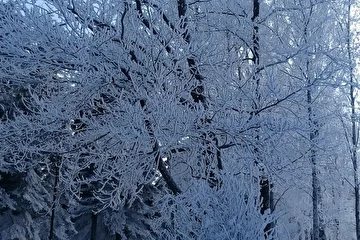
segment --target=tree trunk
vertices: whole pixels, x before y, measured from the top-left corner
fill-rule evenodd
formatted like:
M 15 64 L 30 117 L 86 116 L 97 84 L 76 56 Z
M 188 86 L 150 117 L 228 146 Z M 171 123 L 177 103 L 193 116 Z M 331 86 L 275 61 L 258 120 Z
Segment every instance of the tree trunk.
M 312 198 L 313 208 L 312 206 L 313 214 L 313 240 L 326 240 L 325 229 L 323 219 L 321 215 L 321 209 L 322 203 L 320 182 L 318 176 L 318 164 L 316 148 L 316 144 L 319 132 L 319 126 L 318 122 L 314 118 L 311 86 L 312 84 L 308 74 L 307 84 L 308 83 L 307 97 L 308 111 L 308 120 L 310 132 L 309 131 L 310 149 L 310 159 L 312 166 Z M 309 69 L 309 62 L 307 62 L 307 72 Z
M 261 214 L 265 214 L 268 209 L 270 211 L 270 214 L 273 210 L 273 196 L 272 187 L 273 187 L 268 178 L 265 178 L 260 181 L 260 195 L 262 202 L 261 209 L 260 207 L 260 212 Z M 274 222 L 270 222 L 272 223 L 267 224 L 264 229 L 265 238 L 268 238 L 272 233 L 274 226 L 275 223 Z
M 350 144 L 351 159 L 353 167 L 354 186 L 355 198 L 355 215 L 356 235 L 356 239 L 360 240 L 360 205 L 359 186 L 358 167 L 357 152 L 358 144 L 357 137 L 358 139 L 357 132 L 358 129 L 356 119 L 356 95 L 354 86 L 356 82 L 355 83 L 354 69 L 353 65 L 354 61 L 352 54 L 352 50 L 351 27 L 351 10 L 352 4 L 350 0 L 348 1 L 347 18 L 347 46 L 348 58 L 350 69 L 349 68 L 350 78 L 350 89 L 349 96 L 350 94 L 351 116 L 351 146 Z
M 93 213 L 91 215 L 91 227 L 90 240 L 96 240 L 97 238 L 97 215 Z
M 306 62 L 306 67 L 304 75 L 307 82 L 307 101 L 308 122 L 309 130 L 310 154 L 309 158 L 312 165 L 312 200 L 313 222 L 313 226 L 311 237 L 312 240 L 326 240 L 325 229 L 321 212 L 321 207 L 322 203 L 321 196 L 321 189 L 320 182 L 318 176 L 318 163 L 316 147 L 318 135 L 319 135 L 319 124 L 315 117 L 313 105 L 312 92 L 312 85 L 313 87 L 312 76 L 310 66 L 310 61 L 309 58 Z M 309 35 L 308 28 L 309 23 L 312 16 L 313 10 L 313 6 L 311 6 L 308 18 L 305 23 L 304 34 L 305 44 L 307 44 Z
M 318 210 L 319 202 L 319 180 L 317 174 L 317 166 L 315 145 L 314 141 L 317 134 L 317 128 L 316 124 L 313 119 L 312 98 L 312 96 L 310 88 L 310 83 L 311 85 L 310 79 L 308 79 L 308 85 L 309 89 L 307 91 L 308 114 L 308 118 L 310 130 L 309 137 L 311 150 L 310 151 L 310 158 L 312 165 L 312 199 L 313 207 L 312 205 L 313 217 L 313 235 L 312 239 L 315 240 L 319 240 L 319 208 Z M 307 65 L 309 64 L 308 62 Z
M 122 238 L 120 234 L 118 233 L 116 233 L 115 238 L 115 240 L 122 240 Z
M 54 178 L 53 192 L 53 196 L 51 209 L 50 226 L 49 240 L 53 240 L 54 239 L 55 217 L 55 213 L 57 197 L 58 186 L 59 178 L 59 156 L 50 156 L 50 160 L 53 165 L 54 166 L 52 170 L 53 170 L 52 174 L 54 174 L 55 180 Z
M 260 78 L 258 69 L 260 64 L 259 43 L 259 31 L 258 22 L 260 11 L 260 4 L 259 0 L 253 0 L 253 15 L 251 19 L 253 24 L 253 34 L 252 38 L 253 42 L 252 56 L 253 70 L 253 82 L 255 89 L 255 99 L 253 107 L 254 116 L 259 118 L 259 113 L 256 112 L 260 107 L 261 94 L 260 93 Z M 271 213 L 273 210 L 273 194 L 272 189 L 273 185 L 269 177 L 266 173 L 264 167 L 260 166 L 263 161 L 261 156 L 260 149 L 256 146 L 260 146 L 260 137 L 259 128 L 255 130 L 255 140 L 256 142 L 255 146 L 254 151 L 256 155 L 255 164 L 258 166 L 261 173 L 260 180 L 260 202 L 261 200 L 260 213 L 264 214 L 267 212 Z M 264 234 L 265 238 L 269 238 L 273 234 L 274 222 L 271 222 L 265 226 L 264 230 Z

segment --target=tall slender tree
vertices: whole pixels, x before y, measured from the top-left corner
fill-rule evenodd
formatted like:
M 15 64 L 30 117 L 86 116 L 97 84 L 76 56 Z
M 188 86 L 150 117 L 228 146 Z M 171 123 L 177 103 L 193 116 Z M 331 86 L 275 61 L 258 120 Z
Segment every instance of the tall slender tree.
M 346 12 L 346 17 L 345 24 L 346 28 L 345 39 L 347 55 L 348 69 L 348 85 L 349 87 L 348 92 L 350 107 L 350 120 L 351 130 L 346 134 L 349 147 L 350 157 L 352 164 L 353 168 L 354 194 L 354 206 L 356 234 L 356 239 L 360 240 L 360 204 L 359 177 L 358 170 L 359 172 L 357 150 L 358 152 L 358 135 L 359 131 L 357 117 L 358 113 L 357 108 L 358 110 L 356 96 L 357 98 L 357 85 L 355 65 L 356 63 L 356 39 L 352 36 L 354 36 L 353 31 L 357 31 L 352 28 L 354 23 L 353 20 L 354 11 L 353 13 L 354 2 L 349 0 L 344 5 L 347 7 Z

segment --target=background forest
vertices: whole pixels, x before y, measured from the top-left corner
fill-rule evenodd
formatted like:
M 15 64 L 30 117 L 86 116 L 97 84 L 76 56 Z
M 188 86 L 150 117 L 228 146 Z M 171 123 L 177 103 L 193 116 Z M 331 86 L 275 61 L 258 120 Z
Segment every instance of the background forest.
M 359 9 L 353 0 L 44 0 L 1 0 L 0 8 L 0 239 L 9 240 L 71 239 L 76 240 L 172 239 L 307 240 L 331 240 L 360 239 L 360 206 L 358 153 L 359 121 L 358 74 L 356 64 L 359 58 Z

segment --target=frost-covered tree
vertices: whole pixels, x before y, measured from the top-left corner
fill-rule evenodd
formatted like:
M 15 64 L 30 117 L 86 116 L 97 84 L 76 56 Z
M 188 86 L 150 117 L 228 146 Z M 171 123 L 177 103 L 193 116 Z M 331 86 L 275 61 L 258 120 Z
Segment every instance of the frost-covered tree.
M 358 70 L 356 64 L 359 58 L 358 53 L 359 49 L 358 28 L 357 26 L 359 6 L 357 2 L 353 1 L 342 1 L 340 6 L 342 6 L 341 10 L 344 17 L 338 20 L 338 24 L 343 27 L 343 62 L 344 67 L 342 79 L 344 84 L 344 88 L 342 88 L 343 93 L 346 97 L 345 106 L 346 111 L 340 115 L 343 126 L 344 133 L 346 140 L 346 145 L 348 150 L 347 155 L 349 156 L 352 167 L 352 172 L 353 178 L 351 186 L 354 193 L 354 210 L 356 239 L 360 239 L 360 201 L 358 167 L 358 136 L 359 132 L 358 123 L 358 102 L 357 98 L 358 94 Z
M 18 73 L 24 77 L 23 85 L 30 96 L 25 109 L 31 113 L 19 112 L 12 121 L 5 121 L 2 127 L 8 136 L 4 141 L 13 141 L 15 145 L 8 147 L 9 155 L 21 164 L 23 154 L 38 155 L 39 170 L 48 170 L 40 176 L 51 178 L 50 185 L 42 184 L 48 191 L 49 211 L 45 218 L 49 218 L 49 239 L 58 235 L 61 231 L 54 222 L 59 208 L 65 208 L 75 222 L 78 218 L 76 214 L 82 214 L 77 209 L 89 204 L 93 222 L 88 234 L 97 235 L 97 214 L 108 209 L 124 212 L 129 220 L 125 225 L 109 228 L 113 232 L 128 238 L 176 234 L 184 231 L 175 226 L 165 227 L 168 217 L 175 219 L 176 212 L 162 211 L 156 203 L 162 199 L 166 200 L 165 204 L 176 207 L 179 203 L 170 199 L 182 193 L 190 186 L 198 186 L 201 193 L 203 186 L 195 183 L 205 181 L 211 189 L 220 191 L 225 181 L 221 179 L 222 162 L 214 111 L 206 87 L 216 86 L 216 82 L 205 85 L 205 80 L 209 78 L 201 70 L 201 59 L 207 56 L 202 47 L 195 41 L 186 2 L 173 3 L 178 12 L 170 12 L 170 8 L 162 9 L 159 5 L 140 2 L 107 3 L 102 6 L 75 1 L 68 5 L 61 1 L 54 1 L 49 5 L 27 6 L 17 2 L 12 3 L 26 21 L 29 31 L 23 30 L 15 33 L 28 35 L 29 40 L 18 46 L 24 52 L 12 54 L 18 59 L 24 59 L 18 64 L 26 64 L 27 58 L 36 64 L 35 73 L 26 72 L 24 68 Z M 133 228 L 134 214 L 143 214 L 143 227 Z M 13 36 L 4 34 L 7 38 L 4 50 L 9 52 L 16 45 L 10 41 Z M 189 225 L 198 221 L 196 216 L 191 217 L 192 204 L 186 212 L 192 220 Z M 238 200 L 257 196 L 243 191 Z M 74 199 L 61 204 L 61 197 L 70 195 Z M 180 234 L 200 236 L 204 233 L 188 231 Z M 144 223 L 153 219 L 160 224 L 151 227 Z M 253 212 L 249 217 L 256 219 L 256 203 Z M 29 172 L 34 165 L 24 166 L 24 171 Z M 33 204 L 40 204 L 39 200 L 29 199 Z M 160 198 L 143 202 L 147 198 L 152 199 L 156 196 Z M 267 220 L 258 217 L 261 224 Z M 155 208 L 151 212 L 142 208 Z M 145 189 L 155 189 L 144 194 Z M 33 83 L 28 77 L 33 74 Z M 17 148 L 20 156 L 14 155 Z M 117 226 L 110 222 L 104 225 Z M 4 152 L 4 161 L 8 161 Z M 255 204 L 249 200 L 247 204 Z
M 336 6 L 330 1 L 190 1 L 180 0 L 88 1 L 76 0 L 68 1 L 52 0 L 39 2 L 20 0 L 1 4 L 0 48 L 1 74 L 1 140 L 0 190 L 2 195 L 1 222 L 12 231 L 0 227 L 4 238 L 37 239 L 288 239 L 334 234 L 333 227 L 324 226 L 330 217 L 329 200 L 335 201 L 339 183 L 326 177 L 331 170 L 328 162 L 335 162 L 334 154 L 344 145 L 337 147 L 332 138 L 344 140 L 336 109 L 323 107 L 336 103 L 334 96 L 342 94 L 335 89 L 342 68 L 339 60 L 343 38 L 338 37 L 341 27 L 332 27 L 336 21 Z
M 1 79 L 1 128 L 3 133 L 1 155 L 1 190 L 4 196 L 2 206 L 3 211 L 2 220 L 4 228 L 1 233 L 3 239 L 42 239 L 54 234 L 53 228 L 56 223 L 58 227 L 56 235 L 61 239 L 67 239 L 66 234 L 73 233 L 70 218 L 62 206 L 67 206 L 66 194 L 59 195 L 60 185 L 58 179 L 60 175 L 58 165 L 61 163 L 52 156 L 58 155 L 56 147 L 62 140 L 61 134 L 57 131 L 61 129 L 58 118 L 55 122 L 50 121 L 51 113 L 44 118 L 42 114 L 48 110 L 42 108 L 42 102 L 51 91 L 44 91 L 51 88 L 51 81 L 56 79 L 55 75 L 59 70 L 54 65 L 41 63 L 50 61 L 51 56 L 47 54 L 50 46 L 31 21 L 41 15 L 15 2 L 1 4 Z M 37 19 L 37 25 L 48 20 L 44 15 L 41 20 Z M 54 147 L 54 152 L 45 146 Z M 65 205 L 58 204 L 65 199 Z M 65 225 L 68 229 L 60 229 Z M 55 214 L 54 209 L 59 207 Z

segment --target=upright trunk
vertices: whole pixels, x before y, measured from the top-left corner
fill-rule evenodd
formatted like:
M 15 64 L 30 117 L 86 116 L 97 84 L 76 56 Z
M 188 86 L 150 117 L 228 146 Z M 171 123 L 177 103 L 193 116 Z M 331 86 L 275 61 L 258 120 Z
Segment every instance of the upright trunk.
M 118 233 L 116 233 L 115 238 L 115 240 L 122 240 L 122 238 L 120 234 Z
M 49 240 L 51 240 L 55 239 L 54 230 L 55 226 L 55 215 L 56 211 L 55 211 L 58 192 L 59 172 L 59 156 L 50 156 L 50 160 L 53 166 L 53 170 L 52 174 L 54 175 L 53 196 L 51 210 L 50 223 L 50 227 Z
M 313 113 L 312 100 L 311 81 L 309 75 L 309 61 L 306 62 L 307 88 L 307 94 L 308 116 L 309 133 L 310 147 L 310 160 L 312 164 L 312 210 L 313 214 L 312 239 L 315 240 L 319 240 L 319 211 L 318 207 L 319 201 L 319 180 L 317 174 L 317 166 L 315 144 L 315 139 L 317 135 L 318 130 L 317 129 L 316 123 L 314 119 Z M 307 37 L 307 31 L 305 28 L 305 37 Z
M 335 186 L 332 186 L 332 202 L 333 206 L 336 206 L 336 216 L 334 220 L 335 224 L 334 230 L 335 230 L 334 236 L 334 240 L 339 240 L 340 238 L 340 222 L 338 218 L 338 215 L 339 217 L 341 211 L 338 204 L 336 200 L 340 198 L 342 196 L 338 193 L 340 192 L 336 189 L 335 190 Z M 338 164 L 339 163 L 335 163 L 336 167 Z
M 91 227 L 90 240 L 95 240 L 97 239 L 96 235 L 97 237 L 97 215 L 93 213 L 91 215 Z
M 312 199 L 313 207 L 312 205 L 313 217 L 313 240 L 320 240 L 320 234 L 319 211 L 320 185 L 319 180 L 317 174 L 317 163 L 315 145 L 315 141 L 318 134 L 318 127 L 315 120 L 313 118 L 312 95 L 310 88 L 310 79 L 308 79 L 307 101 L 308 107 L 308 118 L 310 131 L 309 135 L 310 145 L 310 158 L 312 165 Z
M 261 96 L 260 91 L 260 78 L 259 73 L 260 57 L 259 48 L 260 50 L 259 37 L 259 29 L 258 22 L 260 11 L 260 4 L 259 0 L 253 0 L 253 15 L 251 19 L 253 24 L 253 34 L 252 38 L 253 42 L 252 57 L 252 61 L 254 66 L 253 71 L 253 82 L 255 89 L 255 100 L 253 106 L 253 111 L 256 116 L 255 117 L 259 118 L 257 111 L 260 107 Z M 268 175 L 265 171 L 265 169 L 260 169 L 261 174 L 260 179 L 260 201 L 261 199 L 260 213 L 263 214 L 273 211 L 273 194 L 272 189 L 273 185 Z M 257 147 L 260 146 L 260 130 L 258 127 L 255 131 L 255 139 L 256 143 L 254 149 L 256 155 L 255 164 L 260 167 L 262 160 L 260 149 Z M 264 229 L 264 234 L 265 238 L 269 238 L 273 232 L 274 223 L 273 222 L 266 225 Z
M 354 184 L 355 200 L 355 214 L 356 230 L 356 234 L 357 240 L 360 240 L 360 208 L 359 210 L 360 204 L 359 187 L 358 166 L 357 159 L 357 155 L 356 151 L 357 151 L 356 123 L 353 117 L 352 116 L 352 144 L 353 146 L 351 156 L 352 161 L 353 165 Z M 352 112 L 354 115 L 355 111 L 353 96 L 353 94 L 351 99 L 352 105 Z
M 306 64 L 306 68 L 304 74 L 306 80 L 307 88 L 306 97 L 308 118 L 309 134 L 310 150 L 310 154 L 309 159 L 312 165 L 312 203 L 313 219 L 311 239 L 314 240 L 326 240 L 325 229 L 321 211 L 322 209 L 321 188 L 319 179 L 318 174 L 318 161 L 316 147 L 318 137 L 319 133 L 319 123 L 315 118 L 312 95 L 313 87 L 312 75 L 310 67 L 310 61 L 311 60 L 307 59 Z M 305 45 L 309 44 L 308 43 L 309 32 L 308 31 L 309 23 L 313 13 L 313 5 L 311 5 L 309 14 L 308 18 L 305 23 L 304 33 Z M 312 51 L 309 51 L 308 57 L 310 56 Z
M 312 93 L 312 84 L 311 80 L 309 76 L 309 61 L 307 61 L 306 65 L 307 71 L 307 94 L 308 116 L 309 133 L 310 151 L 310 156 L 309 156 L 312 166 L 312 198 L 313 208 L 312 206 L 313 214 L 313 227 L 312 240 L 326 240 L 324 221 L 322 215 L 322 208 L 321 187 L 318 175 L 319 170 L 317 165 L 318 165 L 317 153 L 316 148 L 317 140 L 319 133 L 319 125 L 315 117 L 313 106 Z
M 357 131 L 355 97 L 355 87 L 354 70 L 353 65 L 354 61 L 353 59 L 351 46 L 352 42 L 351 37 L 351 8 L 352 4 L 350 0 L 349 0 L 347 12 L 348 16 L 347 23 L 347 46 L 348 58 L 350 69 L 349 68 L 350 76 L 350 89 L 349 96 L 350 94 L 351 116 L 351 145 L 350 149 L 351 153 L 351 159 L 353 167 L 354 186 L 355 198 L 355 214 L 356 232 L 356 236 L 357 240 L 360 240 L 360 207 L 359 184 L 358 170 L 357 151 L 358 146 L 357 137 Z

